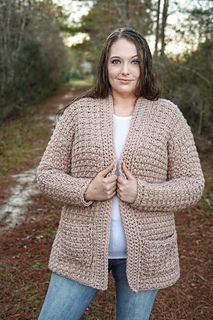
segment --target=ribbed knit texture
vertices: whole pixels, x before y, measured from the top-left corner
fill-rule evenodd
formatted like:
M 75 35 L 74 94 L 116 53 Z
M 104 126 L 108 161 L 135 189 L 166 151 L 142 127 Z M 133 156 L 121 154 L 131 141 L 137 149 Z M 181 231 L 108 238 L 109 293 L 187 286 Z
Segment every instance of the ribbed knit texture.
M 120 209 L 127 242 L 127 277 L 130 288 L 136 292 L 141 289 L 151 289 L 168 287 L 176 282 L 180 274 L 174 212 L 196 204 L 202 194 L 204 186 L 204 179 L 198 155 L 191 130 L 179 108 L 170 101 L 163 99 L 151 101 L 141 97 L 137 100 L 132 118 L 130 127 L 121 158 L 126 163 L 127 167 L 136 178 L 138 186 L 137 199 L 131 204 L 120 200 Z M 78 281 L 84 284 L 103 290 L 107 288 L 108 280 L 108 249 L 112 200 L 100 201 L 85 201 L 84 194 L 92 179 L 115 160 L 113 141 L 113 105 L 112 96 L 105 99 L 84 98 L 69 106 L 59 120 L 40 162 L 37 171 L 37 183 L 41 190 L 51 198 L 58 200 L 64 204 L 58 229 L 52 248 L 49 264 L 51 270 L 61 275 Z M 123 172 L 120 165 L 119 171 Z

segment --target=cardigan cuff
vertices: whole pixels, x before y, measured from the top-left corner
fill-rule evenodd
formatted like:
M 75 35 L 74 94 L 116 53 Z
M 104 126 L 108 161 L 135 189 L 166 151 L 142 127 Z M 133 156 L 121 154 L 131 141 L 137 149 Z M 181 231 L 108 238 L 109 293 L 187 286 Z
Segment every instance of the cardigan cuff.
M 86 207 L 87 207 L 91 205 L 92 203 L 93 205 L 94 200 L 86 200 L 84 196 L 87 189 L 89 185 L 92 180 L 93 179 L 85 179 L 85 182 L 81 189 L 80 198 L 81 202 L 85 208 Z
M 137 178 L 137 194 L 136 198 L 133 203 L 130 203 L 130 205 L 134 208 L 138 208 L 144 205 L 146 204 L 144 203 L 143 202 L 143 201 L 145 193 L 145 187 L 148 183 L 145 181 L 139 181 Z

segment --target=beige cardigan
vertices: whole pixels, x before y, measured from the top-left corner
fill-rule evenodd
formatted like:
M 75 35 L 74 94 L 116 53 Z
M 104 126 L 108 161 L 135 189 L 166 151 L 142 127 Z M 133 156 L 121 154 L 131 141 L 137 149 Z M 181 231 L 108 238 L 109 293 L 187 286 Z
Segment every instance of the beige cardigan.
M 127 167 L 137 179 L 138 191 L 136 201 L 131 204 L 120 201 L 121 216 L 124 226 L 127 243 L 127 277 L 130 288 L 136 292 L 143 289 L 165 288 L 175 283 L 179 277 L 180 273 L 174 212 L 196 204 L 202 194 L 204 186 L 204 179 L 198 155 L 191 130 L 179 108 L 170 101 L 163 99 L 151 101 L 141 97 L 137 100 L 131 122 L 130 128 L 121 159 L 126 163 Z M 108 250 L 112 200 L 100 201 L 85 201 L 84 194 L 89 184 L 96 174 L 110 165 L 115 158 L 113 143 L 113 105 L 112 96 L 105 99 L 84 98 L 69 106 L 59 120 L 40 162 L 37 171 L 37 183 L 41 190 L 50 197 L 63 203 L 60 222 L 52 248 L 49 264 L 50 270 L 68 278 L 76 280 L 84 284 L 103 290 L 107 289 L 108 281 Z

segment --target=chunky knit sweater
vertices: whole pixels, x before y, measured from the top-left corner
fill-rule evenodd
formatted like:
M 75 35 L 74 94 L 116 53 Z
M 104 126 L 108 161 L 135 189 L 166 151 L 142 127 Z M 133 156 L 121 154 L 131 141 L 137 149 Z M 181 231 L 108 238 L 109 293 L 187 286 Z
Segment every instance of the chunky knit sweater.
M 196 204 L 202 194 L 204 186 L 204 179 L 197 151 L 191 130 L 179 108 L 170 101 L 163 99 L 151 101 L 141 97 L 137 99 L 132 117 L 130 127 L 121 158 L 126 163 L 127 167 L 136 178 L 138 187 L 136 200 L 132 204 L 120 200 L 120 209 L 127 242 L 127 277 L 130 288 L 136 292 L 142 289 L 148 289 L 165 288 L 175 283 L 179 277 L 180 273 L 174 213 L 180 209 L 184 209 Z M 108 281 L 108 253 L 112 200 L 100 201 L 88 201 L 84 200 L 84 194 L 92 179 L 101 171 L 111 164 L 115 157 L 113 142 L 113 104 L 112 95 L 105 99 L 84 98 L 71 104 L 65 111 L 58 122 L 37 169 L 37 183 L 41 190 L 50 197 L 59 201 L 63 204 L 58 230 L 52 248 L 49 263 L 49 269 L 63 276 L 102 290 L 107 289 Z M 123 172 L 120 164 L 119 171 Z

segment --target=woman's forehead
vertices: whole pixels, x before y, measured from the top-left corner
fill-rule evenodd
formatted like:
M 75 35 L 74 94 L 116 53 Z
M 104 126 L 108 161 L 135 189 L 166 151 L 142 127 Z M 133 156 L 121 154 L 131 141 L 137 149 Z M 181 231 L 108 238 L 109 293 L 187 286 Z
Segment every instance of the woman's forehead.
M 112 45 L 109 52 L 110 56 L 125 56 L 132 57 L 137 55 L 137 49 L 134 43 L 124 38 L 119 38 L 121 39 L 116 40 Z

